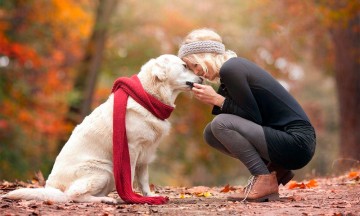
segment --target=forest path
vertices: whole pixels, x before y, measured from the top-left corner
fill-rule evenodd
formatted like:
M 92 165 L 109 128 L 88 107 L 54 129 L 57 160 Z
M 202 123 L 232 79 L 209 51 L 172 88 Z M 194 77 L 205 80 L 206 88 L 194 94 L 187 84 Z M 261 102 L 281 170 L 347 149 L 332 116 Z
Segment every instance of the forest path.
M 236 190 L 240 190 L 240 186 L 232 187 L 210 187 L 200 186 L 187 188 L 185 187 L 153 187 L 156 193 L 170 198 L 169 204 L 161 205 L 132 205 L 123 203 L 116 205 L 112 205 L 101 203 L 56 203 L 40 201 L 16 201 L 0 198 L 0 215 L 98 215 L 106 216 L 109 215 L 169 215 L 173 216 L 212 215 L 321 215 L 360 215 L 360 172 L 352 172 L 346 175 L 330 178 L 321 178 L 300 182 L 290 182 L 288 185 L 280 187 L 280 200 L 272 202 L 257 203 L 243 202 L 231 202 L 226 200 L 227 196 L 236 193 Z M 3 180 L 0 184 L 0 195 L 4 194 L 19 187 L 37 187 L 39 182 L 34 182 L 30 184 L 22 182 L 11 183 Z M 116 192 L 112 192 L 109 196 L 114 197 L 118 197 Z

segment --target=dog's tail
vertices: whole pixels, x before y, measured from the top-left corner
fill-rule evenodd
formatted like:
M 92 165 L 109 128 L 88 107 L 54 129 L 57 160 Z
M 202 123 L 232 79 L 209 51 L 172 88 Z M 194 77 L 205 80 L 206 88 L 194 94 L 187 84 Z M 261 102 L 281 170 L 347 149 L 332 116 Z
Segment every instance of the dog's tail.
M 58 189 L 49 187 L 45 187 L 47 188 L 23 188 L 12 191 L 2 196 L 2 198 L 5 198 L 17 200 L 19 199 L 30 200 L 50 201 L 55 202 L 66 202 L 70 201 L 70 200 L 65 193 L 64 193 Z

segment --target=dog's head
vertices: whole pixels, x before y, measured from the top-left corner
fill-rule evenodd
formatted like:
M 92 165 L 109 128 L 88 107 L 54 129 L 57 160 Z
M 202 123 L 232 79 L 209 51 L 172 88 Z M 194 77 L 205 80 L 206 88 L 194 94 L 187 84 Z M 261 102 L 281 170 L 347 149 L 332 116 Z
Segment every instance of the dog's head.
M 198 83 L 202 83 L 203 79 L 195 74 L 187 67 L 185 62 L 175 55 L 166 54 L 160 56 L 156 59 L 152 59 L 145 64 L 141 69 L 140 73 L 138 75 L 141 81 L 142 81 L 145 89 L 150 87 L 150 91 L 155 90 L 151 88 L 165 88 L 173 92 L 189 91 L 192 88 L 186 82 Z

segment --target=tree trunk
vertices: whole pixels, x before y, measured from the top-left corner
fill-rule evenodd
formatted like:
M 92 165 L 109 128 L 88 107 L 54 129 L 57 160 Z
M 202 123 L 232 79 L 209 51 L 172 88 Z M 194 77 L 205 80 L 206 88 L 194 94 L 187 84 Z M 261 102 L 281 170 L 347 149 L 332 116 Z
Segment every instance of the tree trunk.
M 339 26 L 331 28 L 331 34 L 335 50 L 335 74 L 337 86 L 340 110 L 340 153 L 342 157 L 360 161 L 360 83 L 360 28 L 359 30 L 360 22 L 360 13 L 358 12 L 356 17 L 349 21 L 347 26 Z
M 94 26 L 93 31 L 86 48 L 83 61 L 81 65 L 77 76 L 75 81 L 74 90 L 80 93 L 81 98 L 73 104 L 71 104 L 69 113 L 68 117 L 72 123 L 77 124 L 82 121 L 83 118 L 89 114 L 91 110 L 91 106 L 96 85 L 97 78 L 100 71 L 107 35 L 108 28 L 111 15 L 117 4 L 118 0 L 101 0 L 97 2 L 99 3 L 98 7 Z

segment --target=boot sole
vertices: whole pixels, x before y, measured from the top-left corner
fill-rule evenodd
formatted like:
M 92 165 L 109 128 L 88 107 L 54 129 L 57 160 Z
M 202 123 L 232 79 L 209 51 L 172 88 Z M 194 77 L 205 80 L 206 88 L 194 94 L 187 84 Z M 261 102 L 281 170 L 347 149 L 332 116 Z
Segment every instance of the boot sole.
M 254 199 L 250 199 L 248 198 L 244 201 L 253 202 L 266 202 L 279 200 L 279 194 L 277 193 L 273 193 L 275 194 L 271 194 L 260 198 Z M 230 201 L 243 201 L 243 198 L 232 197 L 228 197 L 227 200 Z

